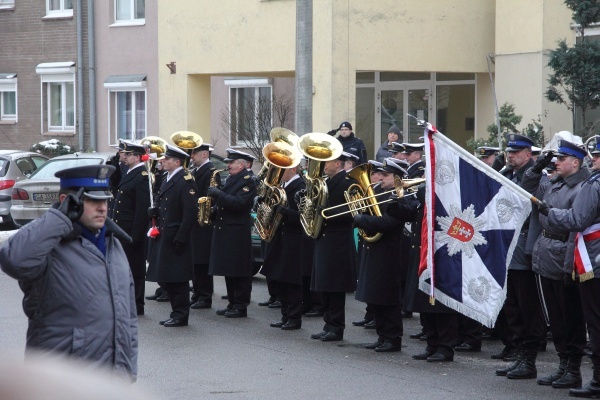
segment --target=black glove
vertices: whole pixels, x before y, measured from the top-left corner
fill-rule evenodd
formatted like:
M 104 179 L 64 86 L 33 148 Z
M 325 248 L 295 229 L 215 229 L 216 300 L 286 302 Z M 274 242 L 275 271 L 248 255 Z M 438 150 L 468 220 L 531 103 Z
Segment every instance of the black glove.
M 363 217 L 363 214 L 361 213 L 357 213 L 353 218 L 353 222 L 355 226 L 360 227 L 360 222 Z
M 335 128 L 337 129 L 333 129 L 327 132 L 327 134 L 331 136 L 335 136 L 339 130 L 340 129 Z
M 421 186 L 417 191 L 416 196 L 416 198 L 424 207 L 425 203 L 425 189 L 424 184 L 422 188 Z
M 493 163 L 491 167 L 496 171 L 500 171 L 505 165 L 506 164 L 505 157 L 505 153 L 499 153 L 501 154 L 497 154 Z
M 546 202 L 542 200 L 538 203 L 537 204 L 538 208 L 538 212 L 543 215 L 548 216 L 549 212 L 549 211 L 552 207 Z
M 531 171 L 538 174 L 542 172 L 551 162 L 554 155 L 554 151 L 548 151 L 548 152 L 540 154 L 537 159 L 535 163 L 531 169 Z
M 218 188 L 214 187 L 209 187 L 207 192 L 207 196 L 211 197 L 216 198 L 218 197 L 221 191 Z
M 575 282 L 573 279 L 572 274 L 564 274 L 563 277 L 563 282 L 565 287 L 570 286 L 575 284 Z
M 75 222 L 79 220 L 83 212 L 83 197 L 84 189 L 83 187 L 78 190 L 76 194 L 70 193 L 66 196 L 60 204 L 57 210 L 62 213 L 73 222 Z
M 259 202 L 260 202 L 264 199 L 263 198 L 262 196 L 255 196 L 253 200 L 253 204 L 252 209 L 255 210 Z
M 279 204 L 276 204 L 274 207 L 274 212 L 273 210 L 274 215 L 277 215 L 279 213 L 282 217 L 283 220 L 286 220 L 288 215 L 288 208 Z
M 185 244 L 185 243 L 174 240 L 173 242 L 174 250 L 174 254 L 178 256 L 181 255 L 184 251 L 186 245 Z
M 149 207 L 147 211 L 149 217 L 152 218 L 158 218 L 159 214 L 158 212 L 158 208 L 156 207 Z

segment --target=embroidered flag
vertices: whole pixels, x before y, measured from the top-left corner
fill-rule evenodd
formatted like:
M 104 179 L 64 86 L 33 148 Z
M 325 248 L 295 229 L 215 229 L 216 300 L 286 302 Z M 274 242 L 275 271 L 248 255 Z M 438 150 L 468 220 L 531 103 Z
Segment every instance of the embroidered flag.
M 493 326 L 506 297 L 506 284 L 507 270 L 523 224 L 531 210 L 530 194 L 489 167 L 437 131 L 430 123 L 425 135 L 426 171 L 426 206 L 422 229 L 422 254 L 419 272 L 419 287 L 437 301 L 489 327 Z

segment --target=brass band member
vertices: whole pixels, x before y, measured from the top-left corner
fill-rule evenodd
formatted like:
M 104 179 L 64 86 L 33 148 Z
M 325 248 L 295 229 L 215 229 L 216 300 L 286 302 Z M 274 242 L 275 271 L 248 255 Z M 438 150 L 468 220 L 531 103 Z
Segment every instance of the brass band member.
M 211 225 L 201 226 L 195 223 L 192 229 L 192 234 L 194 262 L 194 272 L 192 281 L 194 290 L 191 300 L 191 309 L 204 309 L 211 308 L 214 289 L 214 283 L 213 276 L 208 274 L 213 228 Z M 204 143 L 192 151 L 191 160 L 193 164 L 193 169 L 191 173 L 195 180 L 199 197 L 207 196 L 207 192 L 213 178 L 218 188 L 222 187 L 219 175 L 214 176 L 216 169 L 210 160 L 210 156 L 213 149 L 212 145 Z
M 324 222 L 320 236 L 315 241 L 315 248 L 311 286 L 311 290 L 323 293 L 324 320 L 325 324 L 321 332 L 311 335 L 311 339 L 319 339 L 323 341 L 342 341 L 345 327 L 345 304 L 346 292 L 354 291 L 356 287 L 356 251 L 354 243 L 352 224 L 353 220 L 351 214 L 347 214 Z M 344 193 L 354 181 L 347 177 L 343 167 L 346 160 L 351 156 L 344 152 L 338 159 L 325 161 L 324 172 L 327 177 L 326 183 L 328 191 L 329 207 L 346 203 Z
M 166 327 L 179 327 L 188 325 L 190 303 L 189 292 L 189 282 L 192 278 L 193 266 L 193 253 L 191 239 L 191 231 L 193 224 L 197 223 L 197 203 L 198 197 L 195 183 L 193 177 L 183 168 L 184 162 L 190 156 L 175 146 L 166 145 L 167 148 L 163 162 L 163 166 L 168 175 L 159 191 L 155 206 L 148 210 L 149 216 L 157 219 L 157 223 L 160 233 L 157 238 L 151 238 L 152 243 L 147 276 L 148 281 L 159 282 L 168 293 L 172 311 L 169 318 L 159 322 Z
M 282 180 L 288 203 L 285 207 L 278 204 L 273 212 L 282 214 L 282 221 L 273 239 L 267 246 L 266 255 L 261 273 L 271 280 L 274 287 L 276 296 L 281 303 L 281 320 L 270 324 L 270 326 L 284 330 L 295 330 L 301 328 L 302 302 L 303 298 L 302 285 L 302 249 L 301 244 L 304 234 L 297 205 L 294 199 L 296 194 L 305 187 L 305 183 L 298 174 L 297 167 L 285 169 Z
M 217 310 L 217 314 L 232 318 L 246 317 L 252 289 L 251 217 L 250 213 L 256 192 L 256 183 L 246 169 L 246 163 L 253 160 L 252 156 L 246 153 L 232 149 L 227 149 L 227 156 L 226 160 L 229 176 L 225 184 L 221 190 L 215 187 L 210 187 L 207 192 L 208 196 L 212 197 L 217 210 L 214 218 L 209 270 L 210 275 L 224 276 L 226 284 L 229 303 L 225 309 Z
M 375 321 L 375 327 L 378 337 L 377 341 L 364 347 L 368 349 L 373 349 L 378 352 L 392 352 L 401 351 L 403 329 L 402 314 L 401 265 L 404 261 L 398 256 L 397 245 L 402 240 L 404 223 L 384 213 L 389 203 L 379 204 L 383 216 L 379 216 L 360 213 L 354 216 L 354 222 L 356 226 L 370 234 L 379 232 L 383 234 L 379 240 L 371 243 L 363 241 L 362 255 L 359 266 L 358 285 L 355 297 L 360 301 L 367 303 L 369 311 L 373 314 Z M 387 158 L 381 176 L 381 190 L 386 191 L 394 190 L 394 175 L 401 177 L 406 175 L 407 171 Z M 377 197 L 378 202 L 387 200 L 391 193 Z
M 141 158 L 145 153 L 144 147 L 139 145 L 123 141 L 123 148 L 121 152 L 124 158 L 124 163 L 128 168 L 127 172 L 123 174 L 120 182 L 117 187 L 112 216 L 113 221 L 132 238 L 132 243 L 122 243 L 133 276 L 135 287 L 135 297 L 138 316 L 144 314 L 144 301 L 146 266 L 146 233 L 148 229 L 149 218 L 146 211 L 151 205 L 148 173 Z

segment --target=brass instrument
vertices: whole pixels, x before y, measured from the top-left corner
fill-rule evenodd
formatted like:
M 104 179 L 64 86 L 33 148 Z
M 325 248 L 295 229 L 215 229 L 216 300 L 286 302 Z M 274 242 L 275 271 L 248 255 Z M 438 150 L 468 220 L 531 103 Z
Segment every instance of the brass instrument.
M 316 239 L 320 233 L 324 219 L 321 214 L 317 212 L 317 207 L 325 207 L 328 199 L 328 191 L 323 176 L 324 162 L 336 159 L 342 154 L 343 147 L 339 140 L 324 133 L 308 133 L 299 138 L 297 145 L 300 151 L 308 160 L 305 178 L 306 184 L 306 188 L 302 193 L 300 202 L 298 206 L 301 222 L 306 234 L 310 237 Z
M 187 131 L 180 131 L 173 133 L 170 137 L 170 141 L 176 146 L 191 156 L 193 150 L 201 146 L 203 142 L 203 140 L 201 136 L 193 132 Z M 183 167 L 187 169 L 189 165 L 189 159 L 183 163 Z
M 348 172 L 348 176 L 354 179 L 358 182 L 353 184 L 343 193 L 348 203 L 349 210 L 353 216 L 359 213 L 368 213 L 373 216 L 381 217 L 382 213 L 374 196 L 373 186 L 370 181 L 371 172 L 373 168 L 372 164 L 367 163 L 354 167 Z M 382 237 L 382 233 L 377 233 L 370 237 L 363 229 L 358 229 L 359 235 L 367 242 L 375 242 Z M 357 204 L 366 206 L 361 208 L 355 207 Z
M 584 145 L 587 155 L 591 161 L 593 159 L 593 155 L 591 154 L 590 149 L 589 143 L 595 140 L 596 146 L 597 146 L 599 142 L 600 144 L 600 136 L 596 135 L 592 136 L 585 141 Z M 592 147 L 595 151 L 595 146 L 593 147 Z
M 297 166 L 301 160 L 301 156 L 296 147 L 292 147 L 282 141 L 278 141 L 264 145 L 263 152 L 266 161 L 261 174 L 266 166 L 266 170 L 263 174 L 262 184 L 260 188 L 259 197 L 256 207 L 256 216 L 254 224 L 261 239 L 269 243 L 273 238 L 282 220 L 282 215 L 275 212 L 275 205 L 287 206 L 287 197 L 284 189 L 279 186 L 286 169 L 293 168 Z
M 403 179 L 398 176 L 394 176 L 394 182 L 395 188 L 390 190 L 360 198 L 360 197 L 350 200 L 346 203 L 323 209 L 321 213 L 323 218 L 326 219 L 334 218 L 349 213 L 373 207 L 372 206 L 372 199 L 391 194 L 391 197 L 382 201 L 375 200 L 375 204 L 379 205 L 389 202 L 395 201 L 399 198 L 407 196 L 415 195 L 419 185 L 425 182 L 425 178 Z M 333 214 L 327 215 L 328 212 L 346 206 L 352 209 Z
M 208 196 L 203 196 L 198 199 L 198 224 L 201 226 L 206 226 L 212 224 L 211 216 L 212 198 Z M 220 172 L 224 171 L 224 169 L 217 169 L 212 173 L 211 178 L 209 183 L 209 187 L 218 187 L 217 178 Z
M 145 163 L 146 168 L 149 174 L 149 177 L 151 188 L 154 187 L 155 178 L 152 172 L 154 168 L 157 161 L 163 156 L 166 151 L 167 142 L 163 139 L 159 137 L 153 136 L 149 136 L 141 139 L 140 144 L 146 148 L 149 155 L 154 153 L 154 157 L 150 157 Z M 152 193 L 152 190 L 149 191 Z
M 293 132 L 285 128 L 279 127 L 271 129 L 270 134 L 271 142 L 282 142 L 287 144 L 292 147 L 296 147 L 298 140 L 298 136 Z

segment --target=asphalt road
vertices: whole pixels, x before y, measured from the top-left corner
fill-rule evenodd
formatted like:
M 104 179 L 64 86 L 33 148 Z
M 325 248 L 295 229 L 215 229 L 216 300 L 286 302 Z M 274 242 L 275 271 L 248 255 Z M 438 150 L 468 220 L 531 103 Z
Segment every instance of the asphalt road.
M 408 338 L 409 334 L 419 330 L 418 317 L 405 320 L 405 338 L 403 352 L 386 354 L 363 349 L 361 344 L 376 340 L 374 331 L 351 326 L 350 322 L 363 318 L 364 304 L 357 302 L 350 293 L 347 298 L 345 341 L 326 343 L 310 339 L 310 334 L 322 330 L 321 318 L 305 318 L 301 331 L 283 331 L 269 327 L 269 323 L 279 318 L 279 310 L 256 306 L 267 297 L 266 282 L 261 276 L 254 279 L 252 302 L 246 319 L 229 319 L 215 315 L 215 309 L 227 305 L 220 297 L 225 291 L 223 278 L 215 278 L 216 290 L 212 310 L 192 310 L 189 327 L 165 328 L 157 323 L 169 315 L 169 303 L 147 302 L 146 315 L 139 318 L 140 342 L 138 387 L 160 399 L 186 400 L 209 399 L 361 399 L 509 399 L 551 399 L 568 397 L 567 391 L 538 386 L 534 380 L 516 381 L 494 376 L 494 370 L 506 364 L 490 359 L 490 355 L 502 349 L 499 342 L 484 342 L 482 353 L 457 354 L 453 363 L 435 364 L 412 360 L 411 356 L 424 350 L 424 343 Z M 16 282 L 0 272 L 0 291 L 4 300 L 0 303 L 0 350 L 5 357 L 22 357 L 27 323 L 21 309 L 22 295 Z M 551 342 L 546 353 L 541 353 L 538 362 L 539 375 L 553 371 L 556 358 Z M 583 369 L 585 382 L 591 378 L 590 360 L 585 357 Z M 146 292 L 151 293 L 157 285 L 148 283 Z

